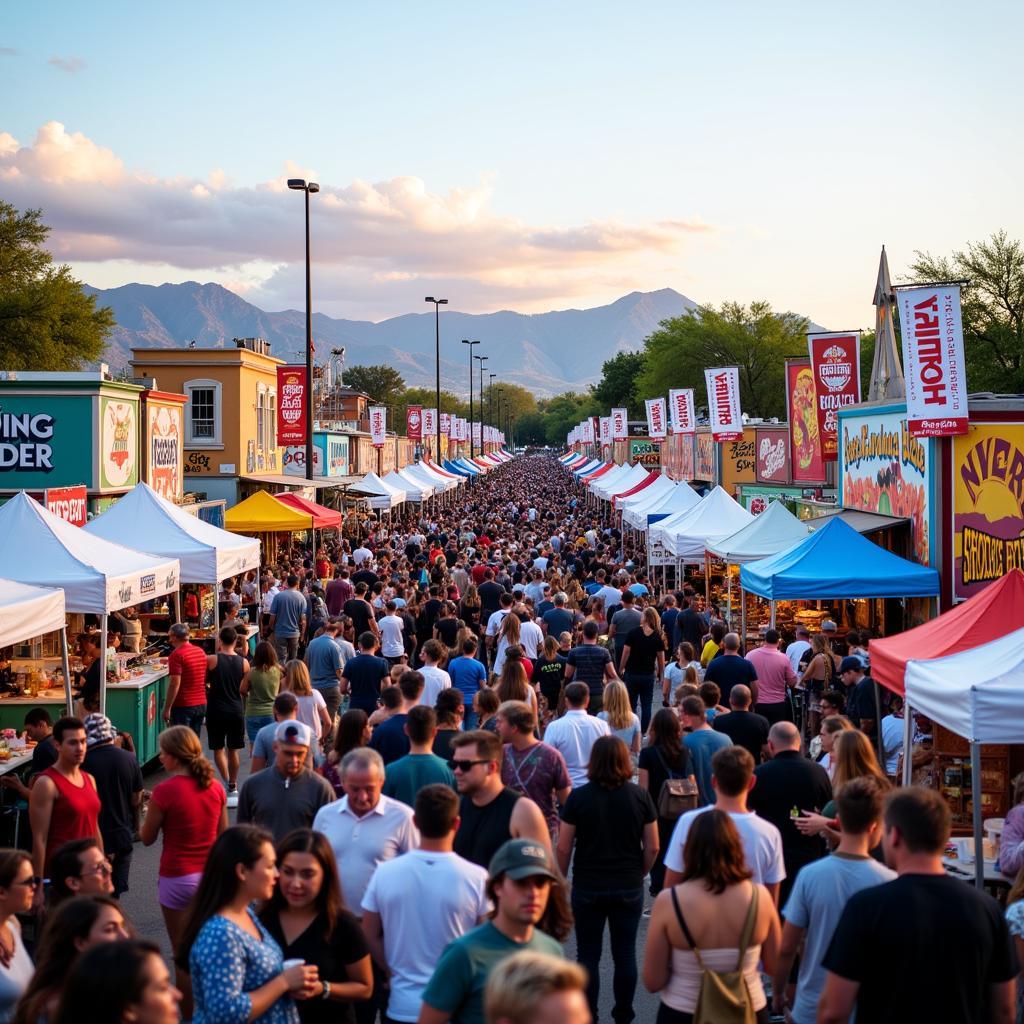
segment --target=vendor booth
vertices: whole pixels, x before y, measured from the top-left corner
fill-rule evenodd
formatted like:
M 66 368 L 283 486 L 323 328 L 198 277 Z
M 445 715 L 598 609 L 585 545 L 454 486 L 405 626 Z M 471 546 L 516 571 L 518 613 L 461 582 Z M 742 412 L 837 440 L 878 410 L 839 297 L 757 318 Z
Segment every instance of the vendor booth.
M 0 577 L 27 584 L 63 588 L 66 612 L 100 615 L 100 651 L 107 652 L 108 613 L 177 592 L 180 572 L 179 561 L 136 551 L 87 533 L 61 519 L 21 492 L 0 509 L 0 535 L 6 540 L 0 548 Z M 156 738 L 159 728 L 159 711 L 166 688 L 167 667 L 164 660 L 118 654 L 106 657 L 107 673 L 101 673 L 100 708 L 118 728 L 132 733 L 141 763 L 157 755 Z M 66 706 L 66 688 L 45 687 L 30 703 L 11 704 L 11 697 L 0 697 L 0 727 L 21 727 L 28 706 Z M 43 658 L 36 668 L 44 672 L 49 668 Z
M 381 479 L 388 485 L 405 492 L 407 501 L 418 503 L 423 503 L 433 495 L 434 491 L 433 486 L 414 479 L 401 471 L 393 470 Z
M 387 484 L 376 474 L 371 472 L 365 475 L 358 485 L 360 493 L 364 495 L 371 509 L 382 510 L 390 510 L 404 503 L 406 499 L 405 490 Z
M 265 491 L 258 491 L 248 498 L 225 511 L 225 526 L 229 531 L 248 534 L 253 533 L 295 532 L 313 529 L 312 516 L 308 513 L 299 511 L 279 501 L 272 495 Z

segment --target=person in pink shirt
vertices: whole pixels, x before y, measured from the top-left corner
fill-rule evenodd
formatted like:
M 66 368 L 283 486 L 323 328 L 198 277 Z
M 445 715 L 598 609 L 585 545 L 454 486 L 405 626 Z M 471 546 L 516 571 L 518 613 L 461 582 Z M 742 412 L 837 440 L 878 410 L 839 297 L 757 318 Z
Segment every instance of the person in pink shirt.
M 747 658 L 754 666 L 757 674 L 758 686 L 756 712 L 766 718 L 770 725 L 780 721 L 794 721 L 788 688 L 794 686 L 797 680 L 790 659 L 779 650 L 780 635 L 776 629 L 767 629 L 764 644 L 748 653 Z

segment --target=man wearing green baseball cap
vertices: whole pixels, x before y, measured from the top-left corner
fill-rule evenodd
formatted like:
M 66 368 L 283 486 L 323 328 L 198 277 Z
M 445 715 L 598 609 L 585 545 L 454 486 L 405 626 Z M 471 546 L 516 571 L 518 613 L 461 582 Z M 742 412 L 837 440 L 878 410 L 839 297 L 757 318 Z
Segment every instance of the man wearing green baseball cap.
M 502 845 L 493 856 L 489 866 L 488 895 L 495 906 L 489 920 L 449 944 L 442 955 L 431 979 L 423 993 L 419 1024 L 484 1024 L 484 990 L 488 977 L 496 965 L 514 953 L 527 949 L 563 958 L 561 942 L 569 934 L 571 922 L 566 883 L 557 870 L 546 847 L 532 839 L 513 839 Z

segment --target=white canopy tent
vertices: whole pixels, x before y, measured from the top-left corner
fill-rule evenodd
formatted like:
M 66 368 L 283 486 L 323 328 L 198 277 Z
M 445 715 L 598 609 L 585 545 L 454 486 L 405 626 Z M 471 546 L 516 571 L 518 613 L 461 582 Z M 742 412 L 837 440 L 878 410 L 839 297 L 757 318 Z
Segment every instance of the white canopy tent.
M 438 488 L 445 492 L 455 489 L 462 482 L 461 478 L 438 471 L 422 459 L 406 469 L 414 469 L 418 475 L 426 481 L 433 483 Z
M 655 516 L 661 517 L 658 522 L 692 508 L 701 500 L 701 496 L 686 482 L 676 483 L 669 491 L 628 509 L 624 516 L 624 521 L 631 527 L 639 531 L 646 531 L 651 524 L 650 517 Z
M 663 498 L 674 490 L 676 485 L 668 476 L 661 474 L 650 484 L 636 494 L 620 499 L 617 507 L 622 511 L 624 522 L 627 511 L 639 508 Z
M 416 463 L 402 468 L 401 475 L 409 478 L 433 489 L 434 494 L 446 494 L 457 486 L 457 481 L 437 478 L 424 467 Z
M 101 615 L 101 648 L 104 658 L 107 646 L 107 614 L 113 611 L 177 591 L 180 579 L 179 561 L 140 552 L 89 534 L 54 515 L 24 492 L 19 492 L 0 509 L 0 576 L 20 582 L 63 588 L 67 611 Z M 105 713 L 105 673 L 101 673 L 101 711 Z
M 754 517 L 740 505 L 721 486 L 717 486 L 690 512 L 684 514 L 684 518 L 664 532 L 665 547 L 678 563 L 704 562 L 706 549 L 711 542 L 727 537 L 752 522 Z
M 613 496 L 628 491 L 648 478 L 650 472 L 644 467 L 638 463 L 628 467 L 626 472 L 615 479 L 606 481 L 602 478 L 598 478 L 593 489 L 595 495 L 604 500 L 610 500 Z
M 800 520 L 790 512 L 783 502 L 777 500 L 770 503 L 767 509 L 735 533 L 708 544 L 707 549 L 711 554 L 730 564 L 742 564 L 771 556 L 805 539 L 811 531 L 808 523 Z
M 65 600 L 63 590 L 32 586 L 11 580 L 0 579 L 0 647 L 8 647 L 47 633 L 56 632 L 61 633 L 61 655 L 65 689 L 67 714 L 71 715 L 73 704 L 67 641 Z
M 627 462 L 619 465 L 615 465 L 587 484 L 588 489 L 592 495 L 598 496 L 599 490 L 609 485 L 613 485 L 625 479 L 630 473 L 632 468 Z
M 364 494 L 369 505 L 374 509 L 391 509 L 405 502 L 406 495 L 404 490 L 386 483 L 376 473 L 370 472 L 357 485 L 358 489 Z
M 404 491 L 406 495 L 406 500 L 419 503 L 427 500 L 434 494 L 434 487 L 405 475 L 400 471 L 393 470 L 382 478 L 384 482 L 396 488 Z

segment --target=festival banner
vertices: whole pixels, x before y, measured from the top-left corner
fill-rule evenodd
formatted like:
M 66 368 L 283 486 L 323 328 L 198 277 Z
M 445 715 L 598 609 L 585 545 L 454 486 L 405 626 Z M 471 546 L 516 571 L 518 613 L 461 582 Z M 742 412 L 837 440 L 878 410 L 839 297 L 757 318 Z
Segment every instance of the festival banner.
M 474 421 L 472 425 L 472 442 L 478 449 L 481 445 L 481 423 L 478 421 Z
M 85 485 L 79 485 L 57 488 L 47 488 L 44 492 L 44 503 L 50 512 L 75 526 L 84 526 L 87 520 L 87 489 Z
M 387 410 L 385 406 L 370 406 L 369 411 L 371 440 L 373 447 L 380 448 L 384 446 L 386 433 L 386 420 Z
M 756 464 L 756 429 L 752 427 L 745 427 L 739 440 L 724 443 L 720 445 L 721 485 L 729 494 L 735 497 L 737 488 L 741 485 L 754 483 Z
M 612 429 L 612 441 L 626 440 L 628 434 L 628 412 L 626 408 L 613 408 L 611 411 Z
M 780 484 L 789 484 L 790 478 L 789 434 L 785 429 L 758 427 L 756 446 L 757 446 L 755 475 L 757 483 Z
M 451 414 L 443 411 L 440 415 L 440 431 L 442 437 L 449 438 L 451 433 Z
M 952 505 L 953 596 L 956 601 L 972 597 L 988 584 L 1016 568 L 1024 569 L 1024 423 L 996 422 L 971 423 L 967 434 L 953 438 L 951 465 L 953 500 Z
M 963 435 L 968 429 L 968 392 L 964 357 L 959 284 L 898 289 L 898 300 L 909 428 L 914 437 Z
M 712 435 L 716 442 L 736 441 L 742 439 L 743 430 L 739 384 L 739 373 L 737 367 L 706 369 L 705 374 L 709 413 Z
M 704 431 L 698 431 L 695 435 L 695 454 L 693 475 L 692 479 L 703 482 L 711 483 L 715 482 L 715 459 L 716 445 L 710 432 Z
M 666 400 L 662 397 L 645 400 L 648 434 L 653 439 L 663 439 L 667 436 L 666 413 Z
M 411 440 L 422 440 L 422 417 L 423 411 L 421 406 L 417 405 L 411 405 L 407 407 L 407 437 Z
M 791 473 L 793 482 L 823 483 L 827 476 L 821 450 L 814 379 L 809 359 L 786 360 L 787 407 L 790 433 Z
M 600 417 L 600 442 L 602 446 L 611 444 L 612 440 L 611 417 Z
M 696 419 L 694 409 L 694 394 L 693 389 L 669 389 L 669 409 L 671 429 L 674 434 L 693 434 L 696 429 Z
M 424 441 L 430 441 L 436 437 L 437 429 L 436 410 L 433 408 L 424 408 L 422 411 L 422 428 Z
M 282 447 L 305 445 L 307 438 L 306 434 L 307 386 L 306 366 L 286 365 L 277 367 L 278 397 L 277 444 Z
M 838 454 L 838 409 L 860 402 L 860 336 L 858 332 L 848 333 L 815 333 L 807 335 L 808 349 L 815 388 L 817 416 L 823 461 L 836 461 Z

